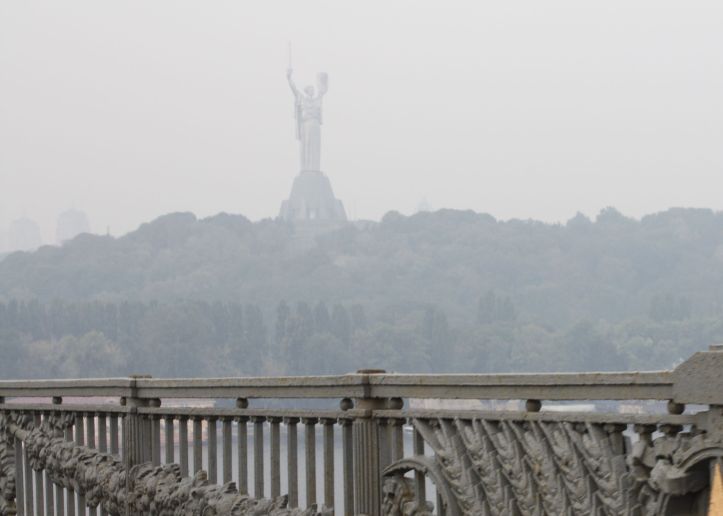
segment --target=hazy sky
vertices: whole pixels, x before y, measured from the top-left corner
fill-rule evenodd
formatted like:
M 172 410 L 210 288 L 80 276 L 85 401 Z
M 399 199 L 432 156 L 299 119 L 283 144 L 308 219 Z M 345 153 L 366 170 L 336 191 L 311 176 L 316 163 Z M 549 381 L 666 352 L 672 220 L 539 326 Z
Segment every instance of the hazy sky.
M 94 231 L 119 234 L 168 211 L 190 210 L 203 217 L 223 210 L 257 219 L 276 215 L 298 169 L 292 98 L 285 80 L 288 40 L 292 42 L 298 83 L 311 82 L 318 70 L 328 71 L 331 85 L 325 103 L 321 164 L 351 217 L 377 219 L 392 208 L 410 214 L 425 197 L 433 207 L 469 208 L 498 216 L 563 221 L 580 211 L 592 215 L 609 204 L 634 217 L 678 205 L 723 209 L 723 3 L 719 1 L 419 1 L 197 1 L 1 0 L 0 5 L 0 230 L 20 215 L 36 219 L 50 240 L 57 214 L 71 206 L 88 212 Z

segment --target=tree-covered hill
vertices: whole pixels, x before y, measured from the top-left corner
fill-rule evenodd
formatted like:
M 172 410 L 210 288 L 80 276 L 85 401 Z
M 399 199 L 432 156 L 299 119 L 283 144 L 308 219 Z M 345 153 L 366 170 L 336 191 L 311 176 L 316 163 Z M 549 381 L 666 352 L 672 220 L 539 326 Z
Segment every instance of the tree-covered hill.
M 61 247 L 45 247 L 34 253 L 14 253 L 0 262 L 0 296 L 5 299 L 141 301 L 168 301 L 182 299 L 253 302 L 269 308 L 282 299 L 363 304 L 373 311 L 408 305 L 432 304 L 444 310 L 453 320 L 467 318 L 476 311 L 480 296 L 490 291 L 509 297 L 519 318 L 556 326 L 570 324 L 583 319 L 617 321 L 634 316 L 653 315 L 665 318 L 688 314 L 711 316 L 723 313 L 723 212 L 674 209 L 636 221 L 607 208 L 593 222 L 580 214 L 562 226 L 529 221 L 498 221 L 486 214 L 447 210 L 407 217 L 391 212 L 379 224 L 367 224 L 361 229 L 352 225 L 320 235 L 314 245 L 298 245 L 297 229 L 283 222 L 267 220 L 253 223 L 241 216 L 223 214 L 200 220 L 186 213 L 168 215 L 158 219 L 121 238 L 83 235 Z
M 392 211 L 378 223 L 351 224 L 334 230 L 317 231 L 272 220 L 252 222 L 242 216 L 222 214 L 202 220 L 185 213 L 166 215 L 120 238 L 82 235 L 60 247 L 45 247 L 33 253 L 13 253 L 0 261 L 0 350 L 5 358 L 0 375 L 53 376 L 146 372 L 162 375 L 344 372 L 368 366 L 407 371 L 504 371 L 666 368 L 723 337 L 723 214 L 707 210 L 673 209 L 635 221 L 607 208 L 593 221 L 579 214 L 564 225 L 529 221 L 499 221 L 488 215 L 450 209 L 406 217 Z M 54 348 L 65 361 L 43 361 Z M 205 349 L 202 360 L 191 360 L 193 349 Z M 92 364 L 84 363 L 91 356 L 101 357 Z

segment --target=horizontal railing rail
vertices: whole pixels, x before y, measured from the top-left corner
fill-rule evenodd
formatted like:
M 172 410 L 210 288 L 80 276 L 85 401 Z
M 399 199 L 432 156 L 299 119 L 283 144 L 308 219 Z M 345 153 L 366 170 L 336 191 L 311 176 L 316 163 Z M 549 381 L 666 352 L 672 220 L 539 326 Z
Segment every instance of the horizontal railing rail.
M 386 398 L 393 397 L 435 399 L 527 399 L 531 398 L 554 400 L 667 400 L 673 398 L 674 374 L 669 371 L 657 372 L 528 374 L 440 375 L 375 374 L 355 374 L 331 376 L 264 378 L 160 379 L 146 378 L 138 380 L 130 379 L 36 380 L 20 381 L 0 381 L 0 397 L 49 397 L 53 396 L 82 397 L 195 398 L 201 399 L 242 398 L 320 398 Z

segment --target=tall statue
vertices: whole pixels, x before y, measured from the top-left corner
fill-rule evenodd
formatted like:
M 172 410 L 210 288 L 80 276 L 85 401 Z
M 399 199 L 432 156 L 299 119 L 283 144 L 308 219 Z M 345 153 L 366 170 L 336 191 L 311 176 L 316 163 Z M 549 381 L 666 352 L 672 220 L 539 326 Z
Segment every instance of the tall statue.
M 317 86 L 306 86 L 302 93 L 296 86 L 292 78 L 293 71 L 290 67 L 287 71 L 287 79 L 295 98 L 295 115 L 297 127 L 297 138 L 300 143 L 300 171 L 320 171 L 321 126 L 322 122 L 322 100 L 328 89 L 328 75 L 324 73 L 317 73 Z

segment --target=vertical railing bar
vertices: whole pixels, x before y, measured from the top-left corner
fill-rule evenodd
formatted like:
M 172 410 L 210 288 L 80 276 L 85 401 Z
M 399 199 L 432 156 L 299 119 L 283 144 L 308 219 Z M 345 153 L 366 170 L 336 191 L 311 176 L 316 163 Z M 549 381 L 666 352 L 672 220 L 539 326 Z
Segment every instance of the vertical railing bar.
M 141 451 L 144 462 L 153 462 L 154 459 L 153 454 L 155 445 L 154 416 L 149 414 L 141 414 L 141 426 L 142 430 L 141 447 Z
M 426 486 L 424 474 L 420 472 L 415 472 L 415 482 L 417 499 L 422 503 L 426 500 Z M 416 456 L 424 456 L 425 452 L 425 447 L 424 440 L 420 432 L 415 427 L 413 434 L 413 454 Z
M 65 490 L 61 486 L 53 484 L 51 480 L 51 484 L 54 488 L 55 500 L 55 513 L 57 516 L 61 516 L 65 515 Z
M 401 460 L 404 456 L 404 430 L 403 428 L 406 421 L 403 419 L 393 419 L 390 421 L 391 425 L 392 438 L 391 457 L 392 463 Z
M 25 505 L 25 511 L 27 515 L 34 516 L 33 482 L 33 471 L 29 464 L 27 445 L 23 445 L 23 455 L 22 459 L 23 463 L 24 477 L 25 499 L 24 501 Z
M 334 510 L 335 499 L 334 486 L 334 431 L 335 419 L 327 418 L 323 420 L 324 466 L 324 504 L 327 509 Z
M 118 421 L 119 417 L 115 414 L 111 414 L 110 419 L 110 453 L 114 455 L 119 455 L 119 444 Z
M 179 431 L 179 461 L 182 477 L 189 477 L 189 469 L 188 438 L 188 418 L 184 416 L 180 416 L 178 421 Z
M 270 470 L 271 492 L 271 498 L 274 499 L 278 498 L 281 494 L 281 484 L 280 447 L 280 424 L 281 418 L 274 417 L 269 419 L 271 427 L 270 432 Z
M 124 464 L 128 462 L 129 451 L 126 447 L 126 443 L 128 440 L 126 418 L 129 416 L 123 415 L 119 417 L 120 447 L 120 452 L 121 458 Z
M 84 438 L 85 440 L 84 431 L 84 418 L 82 413 L 78 413 L 75 419 L 76 423 L 75 434 L 75 441 L 76 445 L 81 446 L 85 445 Z M 79 493 L 76 493 L 76 497 L 77 511 L 78 515 L 85 515 L 85 496 Z
M 316 504 L 316 448 L 315 425 L 318 418 L 303 418 L 302 420 L 305 426 L 305 454 L 306 488 L 306 507 Z
M 224 417 L 222 421 L 222 453 L 223 483 L 225 484 L 232 481 L 232 418 Z
M 86 413 L 86 445 L 90 448 L 95 448 L 96 435 L 95 432 L 95 413 Z M 90 516 L 97 516 L 97 507 L 90 507 L 88 513 L 89 511 Z
M 214 416 L 207 419 L 207 428 L 208 454 L 207 459 L 209 480 L 211 484 L 216 484 L 218 478 L 217 474 L 218 470 L 217 461 L 218 457 L 217 452 L 217 420 Z
M 239 494 L 249 494 L 248 485 L 248 434 L 247 417 L 239 417 L 237 424 L 237 456 L 238 484 Z
M 174 433 L 174 415 L 166 415 L 164 418 L 164 428 L 165 450 L 165 455 L 164 459 L 166 464 L 170 464 L 174 463 L 175 440 Z
M 98 450 L 103 453 L 107 453 L 108 451 L 107 421 L 107 415 L 104 413 L 97 413 L 98 421 Z
M 36 516 L 44 516 L 45 506 L 43 470 L 33 471 L 34 481 L 35 502 L 36 510 Z M 41 424 L 41 414 L 37 411 L 34 415 L 34 424 L 39 427 Z
M 289 508 L 297 508 L 299 503 L 298 498 L 298 443 L 297 430 L 298 418 L 289 417 L 284 420 L 287 426 L 287 478 L 289 502 Z
M 391 421 L 386 418 L 380 418 L 376 420 L 379 427 L 379 445 L 380 451 L 379 453 L 380 469 L 384 470 L 387 466 L 391 464 L 391 441 L 390 437 L 391 429 Z
M 75 494 L 72 489 L 68 488 L 65 493 L 66 509 L 66 516 L 75 516 Z M 73 425 L 70 425 L 65 431 L 65 439 L 72 442 L 74 439 L 74 432 L 78 432 Z
M 254 432 L 253 436 L 254 452 L 254 496 L 257 498 L 264 498 L 264 440 L 263 431 L 265 418 L 262 416 L 256 416 L 251 418 L 254 423 Z
M 160 416 L 155 414 L 151 416 L 151 430 L 152 434 L 151 449 L 151 461 L 153 466 L 159 466 L 161 463 L 161 439 L 160 420 Z
M 65 501 L 64 490 L 61 486 L 54 484 L 50 478 L 47 469 L 45 473 L 46 477 L 46 496 L 51 496 L 47 493 L 54 493 L 54 511 L 56 516 L 63 516 L 64 514 Z M 52 397 L 51 402 L 54 405 L 58 405 L 62 404 L 62 397 L 58 396 Z M 45 417 L 50 418 L 54 417 L 54 415 L 48 412 Z M 51 514 L 49 510 L 47 514 Z
M 353 447 L 352 420 L 348 418 L 344 418 L 339 420 L 342 427 L 343 466 L 344 504 L 344 512 L 345 516 L 353 516 L 354 512 L 354 482 Z
M 25 502 L 24 461 L 23 444 L 21 440 L 16 437 L 14 441 L 15 451 L 15 485 L 16 497 L 15 499 L 17 515 L 20 516 L 25 516 Z
M 193 475 L 202 469 L 202 418 L 196 415 L 193 419 Z
M 55 504 L 54 497 L 53 484 L 49 476 L 47 471 L 42 471 L 41 474 L 43 476 L 45 497 L 45 516 L 54 516 L 55 512 Z M 49 423 L 50 413 L 45 412 L 47 413 L 43 413 L 42 422 L 47 424 Z
M 96 415 L 98 419 L 98 450 L 103 453 L 107 453 L 108 451 L 107 421 L 107 414 L 104 412 L 97 412 Z M 106 511 L 102 507 L 102 501 L 99 505 L 99 510 L 100 516 L 106 516 Z

